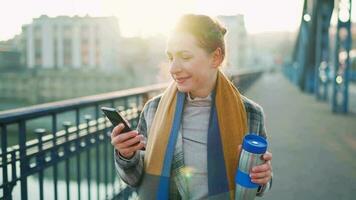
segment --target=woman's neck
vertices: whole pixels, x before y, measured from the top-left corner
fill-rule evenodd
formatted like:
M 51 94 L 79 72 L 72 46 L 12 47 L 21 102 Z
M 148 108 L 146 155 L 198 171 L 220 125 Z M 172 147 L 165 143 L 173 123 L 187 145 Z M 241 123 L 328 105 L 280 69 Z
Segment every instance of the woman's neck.
M 214 80 L 209 82 L 208 83 L 207 87 L 203 88 L 202 88 L 199 90 L 189 92 L 190 97 L 193 99 L 196 97 L 204 98 L 208 96 L 214 89 L 216 84 L 217 78 L 217 73 L 212 77 L 215 77 L 211 80 Z

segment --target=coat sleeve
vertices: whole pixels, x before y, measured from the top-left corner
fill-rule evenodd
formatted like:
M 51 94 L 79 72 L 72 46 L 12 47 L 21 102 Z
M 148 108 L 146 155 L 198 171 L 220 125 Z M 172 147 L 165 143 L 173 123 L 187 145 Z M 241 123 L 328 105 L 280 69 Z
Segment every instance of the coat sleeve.
M 267 136 L 265 124 L 265 115 L 261 106 L 257 109 L 260 110 L 257 112 L 260 117 L 258 117 L 259 119 L 258 131 L 258 135 L 263 136 L 261 137 L 267 138 Z M 272 176 L 270 182 L 266 184 L 259 187 L 256 195 L 260 197 L 261 197 L 267 192 L 271 189 L 272 185 L 272 181 L 273 177 Z
M 127 159 L 120 155 L 118 151 L 114 150 L 114 158 L 116 171 L 121 179 L 127 184 L 132 187 L 136 187 L 139 186 L 141 179 L 143 175 L 144 163 L 144 157 L 145 151 L 140 151 L 142 150 L 136 151 L 136 152 L 132 158 L 128 159 Z M 145 116 L 148 108 L 147 103 L 140 115 L 139 122 L 137 128 L 138 133 L 144 135 L 146 139 L 147 137 L 147 126 Z

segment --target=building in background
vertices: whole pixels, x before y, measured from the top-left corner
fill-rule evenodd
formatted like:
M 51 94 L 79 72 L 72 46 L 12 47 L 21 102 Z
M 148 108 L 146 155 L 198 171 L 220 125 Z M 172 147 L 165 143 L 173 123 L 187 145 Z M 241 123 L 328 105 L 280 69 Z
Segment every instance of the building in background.
M 20 60 L 21 56 L 20 55 L 20 51 L 18 47 L 20 42 L 20 38 L 19 36 L 15 36 L 14 38 L 9 40 L 0 42 L 0 69 L 1 71 L 6 70 L 17 70 L 22 68 L 25 66 L 21 66 Z
M 60 16 L 53 18 L 43 15 L 38 18 L 35 18 L 32 23 L 22 27 L 21 42 L 22 63 L 29 68 L 90 68 L 113 69 L 118 67 L 119 63 L 119 46 L 120 34 L 118 20 L 114 17 L 77 17 Z
M 218 20 L 222 22 L 227 29 L 227 35 L 225 36 L 226 40 L 226 52 L 225 65 L 228 70 L 237 70 L 235 69 L 246 67 L 247 45 L 247 32 L 245 27 L 244 16 L 239 14 L 240 15 L 222 16 L 217 16 Z

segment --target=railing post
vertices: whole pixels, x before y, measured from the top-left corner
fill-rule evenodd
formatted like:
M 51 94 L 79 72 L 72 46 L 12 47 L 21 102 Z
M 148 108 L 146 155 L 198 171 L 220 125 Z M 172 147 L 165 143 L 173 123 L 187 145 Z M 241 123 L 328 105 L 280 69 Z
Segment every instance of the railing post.
M 112 193 L 112 197 L 114 197 L 116 193 L 115 180 L 116 175 L 115 172 L 115 165 L 114 161 L 115 163 L 114 159 L 110 159 L 111 161 L 111 181 L 112 189 L 111 187 Z M 107 118 L 104 117 L 105 122 L 104 120 L 104 122 L 106 128 L 106 124 Z M 113 151 L 112 153 L 114 153 Z
M 71 122 L 64 122 L 63 124 L 65 131 L 65 154 L 64 152 L 65 160 L 65 170 L 66 188 L 66 192 L 67 200 L 70 200 L 70 170 L 69 166 L 70 162 L 70 156 L 69 158 L 70 151 L 69 134 L 69 130 L 68 130 L 71 125 L 72 125 Z
M 78 200 L 82 199 L 81 198 L 81 177 L 80 172 L 81 174 L 80 166 L 81 168 L 80 159 L 80 153 L 77 153 L 77 178 L 78 196 Z M 79 128 L 80 122 L 80 115 L 79 108 L 77 108 L 76 111 L 76 125 L 77 129 L 76 134 L 76 148 L 77 152 L 81 152 L 79 151 L 81 147 L 80 144 L 80 137 L 79 132 L 80 132 Z
M 40 200 L 42 200 L 44 199 L 43 194 L 44 194 L 43 185 L 43 169 L 41 169 L 43 166 L 44 156 L 43 151 L 43 147 L 42 138 L 43 136 L 46 132 L 46 130 L 41 128 L 37 128 L 39 129 L 35 129 L 35 131 L 34 131 L 37 136 L 38 140 L 38 154 L 36 158 L 37 164 L 37 168 L 39 171 L 39 192 Z
M 53 146 L 51 153 L 52 160 L 56 161 L 58 158 L 58 150 L 56 142 L 57 140 L 57 134 L 56 136 L 57 130 L 57 118 L 56 114 L 52 114 L 52 124 Z M 54 190 L 54 199 L 57 200 L 58 198 L 57 178 L 58 174 L 58 167 L 56 162 L 54 162 L 53 170 L 53 174 Z
M 91 119 L 91 117 L 90 115 L 86 115 L 84 116 L 87 126 L 87 132 L 86 143 L 87 151 L 86 149 L 87 165 L 87 178 L 88 196 L 88 200 L 92 199 L 91 198 L 91 186 L 90 182 L 91 176 L 90 153 L 90 148 L 87 147 L 91 146 L 91 139 L 89 123 Z
M 12 195 L 11 195 L 13 187 L 16 185 L 16 180 L 17 176 L 16 169 L 17 171 L 16 166 L 16 153 L 14 149 L 10 148 L 9 147 L 9 151 L 11 151 L 11 164 L 12 174 L 12 178 L 10 187 L 9 191 L 10 193 L 9 200 L 13 199 L 12 198 Z
M 107 134 L 109 133 L 107 127 L 105 126 L 103 130 L 104 142 L 103 148 L 104 152 L 104 156 L 105 160 L 104 165 L 104 175 L 105 191 L 105 199 L 108 199 L 108 161 L 110 158 L 108 156 L 108 149 L 109 137 L 111 136 Z
M 3 178 L 2 176 L 3 182 L 2 180 L 3 190 L 3 196 L 6 198 L 12 198 L 11 192 L 9 190 L 8 174 L 7 169 L 7 130 L 5 125 L 1 125 L 1 144 L 2 166 L 2 170 Z
M 101 199 L 100 198 L 100 166 L 101 162 L 96 162 L 96 176 L 97 192 L 97 200 Z M 95 140 L 96 156 L 96 161 L 100 160 L 99 159 L 100 147 L 99 149 L 100 145 L 100 133 L 96 133 Z
M 96 171 L 97 195 L 97 199 L 99 200 L 100 196 L 100 162 L 96 162 Z M 99 147 L 100 135 L 101 134 L 97 133 L 94 138 L 95 138 L 96 156 L 96 160 L 99 160 Z M 97 131 L 99 127 L 98 120 L 100 115 L 99 112 L 99 106 L 97 103 L 95 106 L 95 115 L 97 123 L 96 122 Z
M 19 137 L 20 157 L 20 169 L 21 189 L 21 200 L 26 200 L 28 199 L 27 184 L 27 179 L 28 163 L 26 149 L 26 126 L 25 121 L 21 120 L 19 123 Z

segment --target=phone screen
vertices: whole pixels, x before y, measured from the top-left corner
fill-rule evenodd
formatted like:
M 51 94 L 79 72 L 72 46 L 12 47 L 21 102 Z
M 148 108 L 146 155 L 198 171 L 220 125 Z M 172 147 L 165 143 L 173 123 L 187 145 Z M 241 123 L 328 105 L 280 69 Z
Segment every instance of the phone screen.
M 124 126 L 123 132 L 128 132 L 132 130 L 125 120 L 124 119 L 120 114 L 115 108 L 103 107 L 101 107 L 101 109 L 113 125 L 114 127 L 120 124 L 121 123 L 123 123 L 125 127 Z

